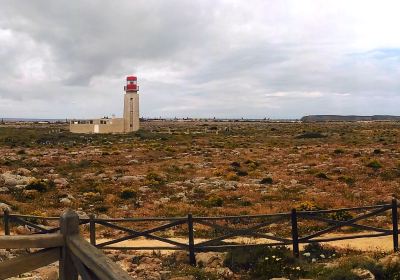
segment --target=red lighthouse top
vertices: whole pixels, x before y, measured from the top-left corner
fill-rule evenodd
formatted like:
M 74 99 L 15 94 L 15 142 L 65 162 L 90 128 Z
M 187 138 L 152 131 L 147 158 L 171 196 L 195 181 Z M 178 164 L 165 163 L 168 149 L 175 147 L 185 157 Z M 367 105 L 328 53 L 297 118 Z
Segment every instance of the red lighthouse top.
M 135 76 L 127 76 L 126 80 L 127 82 L 126 86 L 124 88 L 125 91 L 128 92 L 136 92 L 140 89 L 139 88 L 137 84 L 137 77 Z

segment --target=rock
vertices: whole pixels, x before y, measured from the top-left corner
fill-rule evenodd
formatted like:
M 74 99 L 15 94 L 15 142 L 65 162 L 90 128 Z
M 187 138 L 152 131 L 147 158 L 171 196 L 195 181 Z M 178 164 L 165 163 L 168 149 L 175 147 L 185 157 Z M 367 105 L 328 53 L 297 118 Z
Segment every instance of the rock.
M 0 193 L 9 193 L 9 191 L 10 191 L 8 187 L 0 187 Z
M 399 253 L 396 253 L 392 254 L 383 258 L 379 259 L 378 263 L 382 265 L 385 269 L 391 269 L 395 268 L 400 269 L 400 255 Z
M 67 179 L 63 178 L 58 178 L 54 180 L 54 183 L 59 187 L 64 187 L 68 186 L 69 182 L 68 183 Z
M 18 168 L 17 170 L 17 174 L 20 175 L 25 176 L 29 176 L 31 173 L 31 171 L 25 168 Z
M 5 211 L 6 210 L 11 211 L 11 206 L 5 203 L 1 203 L 0 201 L 0 211 L 1 213 Z
M 162 197 L 164 198 L 160 198 L 159 201 L 161 204 L 164 204 L 169 202 L 170 200 L 170 198 L 166 197 Z
M 356 268 L 351 270 L 351 271 L 360 278 L 357 279 L 370 280 L 375 280 L 375 277 L 369 270 L 360 268 Z
M 51 268 L 46 270 L 46 271 L 41 272 L 41 274 L 44 280 L 58 280 L 59 278 L 58 268 L 56 267 L 51 267 Z
M 66 206 L 67 206 L 71 205 L 72 202 L 69 198 L 65 197 L 63 198 L 62 198 L 59 200 L 61 204 L 65 205 Z
M 27 199 L 33 199 L 40 193 L 36 190 L 23 190 L 22 192 L 22 196 Z
M 123 176 L 119 178 L 118 181 L 120 181 L 124 183 L 128 183 L 138 180 L 137 176 Z
M 138 160 L 134 159 L 133 160 L 129 160 L 128 163 L 131 164 L 137 164 L 140 162 Z
M 138 189 L 140 192 L 146 192 L 150 191 L 150 188 L 147 186 L 143 186 Z
M 34 177 L 30 177 L 18 175 L 13 174 L 9 172 L 7 172 L 5 173 L 0 175 L 0 176 L 2 179 L 4 186 L 15 187 L 13 186 L 20 185 L 27 185 L 28 183 L 36 179 Z
M 196 264 L 200 267 L 207 267 L 214 268 L 223 267 L 223 254 L 214 253 L 210 252 L 206 252 L 208 253 L 200 253 L 196 254 Z
M 187 252 L 183 251 L 178 251 L 173 254 L 173 258 L 174 257 L 176 263 L 181 264 L 189 264 L 189 257 Z
M 15 229 L 15 232 L 20 235 L 26 235 L 31 233 L 27 227 L 21 225 L 19 226 Z
M 204 270 L 207 272 L 213 273 L 218 275 L 220 278 L 225 279 L 232 279 L 232 278 L 234 274 L 229 268 L 225 267 L 214 268 L 206 267 Z

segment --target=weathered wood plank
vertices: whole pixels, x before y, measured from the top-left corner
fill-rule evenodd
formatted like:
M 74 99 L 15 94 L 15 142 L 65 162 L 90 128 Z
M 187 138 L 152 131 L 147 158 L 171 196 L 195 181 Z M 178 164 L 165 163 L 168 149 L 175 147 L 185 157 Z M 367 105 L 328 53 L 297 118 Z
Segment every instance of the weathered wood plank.
M 101 280 L 125 280 L 132 279 L 127 272 L 126 272 L 119 266 L 117 264 L 107 257 L 99 250 L 93 246 L 82 237 L 77 234 L 68 237 L 66 242 L 68 247 L 75 256 L 91 271 Z
M 31 248 L 45 248 L 60 247 L 64 244 L 62 235 L 58 234 L 43 234 L 39 235 L 20 235 L 4 236 L 0 236 L 0 249 L 10 249 Z
M 98 221 L 99 224 L 112 228 L 125 231 L 132 234 L 128 236 L 105 242 L 97 245 L 97 247 L 100 247 L 117 243 L 125 240 L 135 238 L 133 237 L 143 236 L 151 239 L 158 240 L 162 242 L 171 244 L 182 248 L 186 248 L 188 245 L 165 238 L 159 237 L 148 233 L 148 232 L 152 232 L 159 231 L 162 227 L 163 229 L 171 227 L 175 225 L 184 223 L 183 221 L 179 221 L 164 225 L 157 228 L 144 231 L 141 232 L 117 225 L 101 221 Z
M 15 258 L 0 262 L 0 280 L 19 275 L 20 274 L 25 273 L 50 264 L 57 261 L 60 257 L 60 248 L 54 248 L 50 249 L 44 249 L 34 253 L 20 256 Z
M 70 235 L 79 235 L 79 217 L 75 212 L 69 209 L 63 213 L 60 218 L 60 231 L 63 236 L 64 240 L 64 246 L 62 247 L 60 260 L 59 263 L 59 276 L 60 280 L 78 280 L 78 273 L 76 268 L 74 265 L 70 251 L 70 247 L 69 249 L 66 241 Z

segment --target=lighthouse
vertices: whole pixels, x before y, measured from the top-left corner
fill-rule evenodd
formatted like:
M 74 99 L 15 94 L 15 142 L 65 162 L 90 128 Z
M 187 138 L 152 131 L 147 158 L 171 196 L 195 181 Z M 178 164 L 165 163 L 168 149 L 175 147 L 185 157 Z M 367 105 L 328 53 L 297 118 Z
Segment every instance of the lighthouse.
M 73 119 L 70 123 L 70 131 L 74 133 L 127 133 L 139 130 L 139 97 L 138 93 L 139 87 L 137 83 L 137 76 L 126 76 L 126 83 L 124 87 L 124 105 L 123 118 L 117 118 L 113 117 L 111 118 L 106 117 L 99 119 L 93 119 L 79 120 Z
M 124 87 L 125 94 L 124 95 L 124 112 L 123 116 L 124 120 L 124 131 L 127 132 L 137 131 L 139 128 L 139 97 L 138 92 L 139 88 L 137 82 L 137 76 L 128 76 L 126 79 L 126 84 Z

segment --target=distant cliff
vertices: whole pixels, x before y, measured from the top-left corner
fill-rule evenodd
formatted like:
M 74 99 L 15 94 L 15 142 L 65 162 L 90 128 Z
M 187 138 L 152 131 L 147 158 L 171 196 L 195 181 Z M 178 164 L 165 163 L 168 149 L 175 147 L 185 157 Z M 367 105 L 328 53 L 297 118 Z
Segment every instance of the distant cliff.
M 302 123 L 303 122 L 321 122 L 342 121 L 400 121 L 400 116 L 382 115 L 365 116 L 349 115 L 346 116 L 342 115 L 308 115 L 310 116 L 305 116 L 301 118 Z

